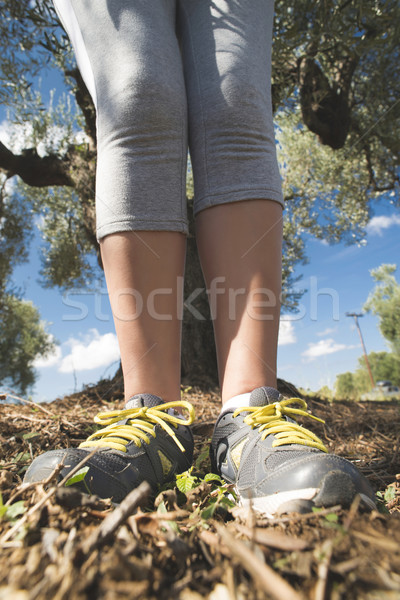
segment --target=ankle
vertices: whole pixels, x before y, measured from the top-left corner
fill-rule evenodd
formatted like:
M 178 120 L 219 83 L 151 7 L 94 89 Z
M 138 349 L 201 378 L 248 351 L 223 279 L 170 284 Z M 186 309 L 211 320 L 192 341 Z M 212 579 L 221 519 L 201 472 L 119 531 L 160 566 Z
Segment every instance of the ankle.
M 249 394 L 254 390 L 261 387 L 269 387 L 276 388 L 277 384 L 276 377 L 267 377 L 269 378 L 264 377 L 254 378 L 250 380 L 243 380 L 239 382 L 233 382 L 228 384 L 224 384 L 221 391 L 222 403 L 224 405 L 232 399 Z

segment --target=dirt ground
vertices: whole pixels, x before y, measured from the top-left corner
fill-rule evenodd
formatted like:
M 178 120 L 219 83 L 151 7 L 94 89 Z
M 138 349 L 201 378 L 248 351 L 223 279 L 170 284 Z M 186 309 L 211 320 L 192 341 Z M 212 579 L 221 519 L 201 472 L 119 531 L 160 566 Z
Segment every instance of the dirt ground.
M 92 418 L 98 411 L 119 408 L 117 395 L 110 387 L 110 381 L 46 405 L 11 405 L 4 400 L 0 405 L 1 474 L 0 535 L 0 600 L 116 600 L 122 599 L 233 600 L 271 598 L 283 600 L 400 599 L 400 405 L 396 403 L 363 403 L 339 402 L 331 404 L 315 398 L 306 400 L 312 413 L 327 420 L 325 425 L 316 423 L 313 430 L 325 440 L 330 450 L 354 461 L 378 493 L 379 509 L 369 514 L 360 513 L 356 501 L 348 511 L 337 507 L 315 513 L 285 515 L 270 521 L 255 513 L 220 503 L 210 510 L 211 503 L 223 496 L 211 482 L 201 484 L 185 495 L 171 488 L 155 500 L 131 496 L 117 508 L 107 501 L 81 494 L 72 488 L 32 485 L 26 489 L 20 486 L 23 474 L 33 457 L 46 450 L 81 443 L 93 429 Z M 196 443 L 197 466 L 192 474 L 202 478 L 209 469 L 206 452 L 214 420 L 220 407 L 217 392 L 185 388 L 182 395 L 196 407 L 197 421 L 193 427 Z

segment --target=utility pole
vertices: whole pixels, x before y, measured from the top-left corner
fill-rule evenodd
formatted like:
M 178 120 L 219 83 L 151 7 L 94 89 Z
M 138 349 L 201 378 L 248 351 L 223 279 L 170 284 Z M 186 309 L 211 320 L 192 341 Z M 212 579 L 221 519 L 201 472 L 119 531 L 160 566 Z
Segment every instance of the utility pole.
M 361 313 L 352 313 L 348 312 L 347 311 L 346 316 L 354 318 L 356 326 L 358 331 L 362 346 L 365 360 L 371 383 L 373 389 L 375 386 L 375 384 L 371 369 L 368 358 L 365 345 L 362 334 L 360 326 L 358 320 L 358 318 L 363 316 L 363 314 Z

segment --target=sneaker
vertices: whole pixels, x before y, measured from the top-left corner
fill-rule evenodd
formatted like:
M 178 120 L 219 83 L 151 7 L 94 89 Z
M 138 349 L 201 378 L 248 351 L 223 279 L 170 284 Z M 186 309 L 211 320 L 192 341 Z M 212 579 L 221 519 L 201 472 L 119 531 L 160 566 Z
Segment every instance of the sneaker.
M 315 434 L 295 422 L 296 414 L 322 421 L 306 412 L 307 405 L 304 400 L 297 398 L 284 399 L 275 388 L 263 387 L 253 391 L 250 397 L 250 406 L 222 413 L 216 423 L 211 444 L 211 461 L 213 470 L 230 483 L 234 484 L 241 504 L 245 506 L 251 504 L 258 511 L 270 517 L 287 512 L 309 512 L 314 507 L 327 507 L 335 505 L 350 506 L 355 496 L 359 493 L 363 505 L 368 509 L 375 509 L 374 494 L 368 482 L 350 462 L 338 456 L 330 455 L 322 442 Z
M 32 482 L 41 481 L 48 478 L 59 464 L 63 465 L 59 478 L 59 482 L 95 448 L 99 449 L 83 466 L 89 468 L 83 480 L 74 484 L 84 492 L 97 495 L 102 498 L 110 498 L 118 504 L 134 488 L 146 480 L 156 492 L 157 486 L 174 479 L 175 474 L 188 470 L 192 464 L 194 441 L 189 425 L 194 421 L 194 409 L 190 403 L 183 401 L 165 403 L 158 397 L 147 393 L 133 397 L 122 410 L 100 413 L 94 418 L 95 422 L 106 426 L 93 434 L 77 448 L 73 448 L 49 451 L 35 459 L 25 474 L 24 482 Z M 175 409 L 184 409 L 188 414 L 186 419 Z

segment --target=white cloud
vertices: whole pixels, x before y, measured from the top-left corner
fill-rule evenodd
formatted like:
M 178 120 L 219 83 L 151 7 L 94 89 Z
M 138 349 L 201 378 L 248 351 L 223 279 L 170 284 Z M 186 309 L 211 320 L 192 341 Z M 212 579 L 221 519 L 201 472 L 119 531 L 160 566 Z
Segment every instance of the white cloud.
M 310 343 L 307 350 L 302 353 L 302 356 L 306 358 L 311 361 L 319 357 L 334 353 L 347 349 L 351 349 L 357 347 L 353 345 L 347 345 L 335 342 L 332 338 L 327 338 L 329 339 L 321 340 L 316 343 Z
M 58 371 L 62 373 L 71 373 L 75 371 L 83 371 L 95 369 L 95 368 L 107 366 L 116 361 L 120 358 L 119 348 L 117 338 L 115 334 L 109 333 L 102 335 L 95 329 L 91 329 L 86 337 L 83 341 L 78 339 L 72 338 L 67 342 L 71 349 L 70 353 L 62 359 Z
M 32 134 L 33 129 L 31 123 L 27 122 L 23 124 L 11 124 L 8 120 L 3 120 L 0 124 L 0 138 L 3 144 L 5 144 L 13 153 L 20 153 L 26 145 L 26 141 Z
M 34 368 L 43 368 L 52 367 L 56 365 L 60 362 L 62 356 L 62 352 L 60 346 L 55 346 L 54 351 L 50 354 L 45 357 L 40 357 L 35 360 L 33 364 Z
M 337 329 L 335 328 L 329 328 L 329 327 L 324 330 L 325 331 L 317 332 L 316 335 L 320 337 L 328 335 L 336 332 Z
M 40 357 L 34 361 L 34 367 L 39 368 L 58 367 L 57 371 L 61 373 L 68 373 L 91 370 L 100 367 L 105 367 L 120 359 L 120 353 L 116 335 L 111 333 L 100 335 L 97 329 L 92 329 L 81 339 L 71 338 L 62 345 L 69 347 L 68 355 L 64 356 L 60 346 L 55 346 L 54 351 L 46 357 Z
M 389 216 L 376 216 L 371 219 L 368 224 L 366 228 L 367 232 L 372 235 L 377 235 L 382 236 L 384 230 L 396 225 L 400 225 L 400 215 L 396 214 L 393 214 Z
M 278 344 L 281 346 L 292 344 L 297 341 L 294 330 L 294 324 L 289 320 L 280 320 Z

